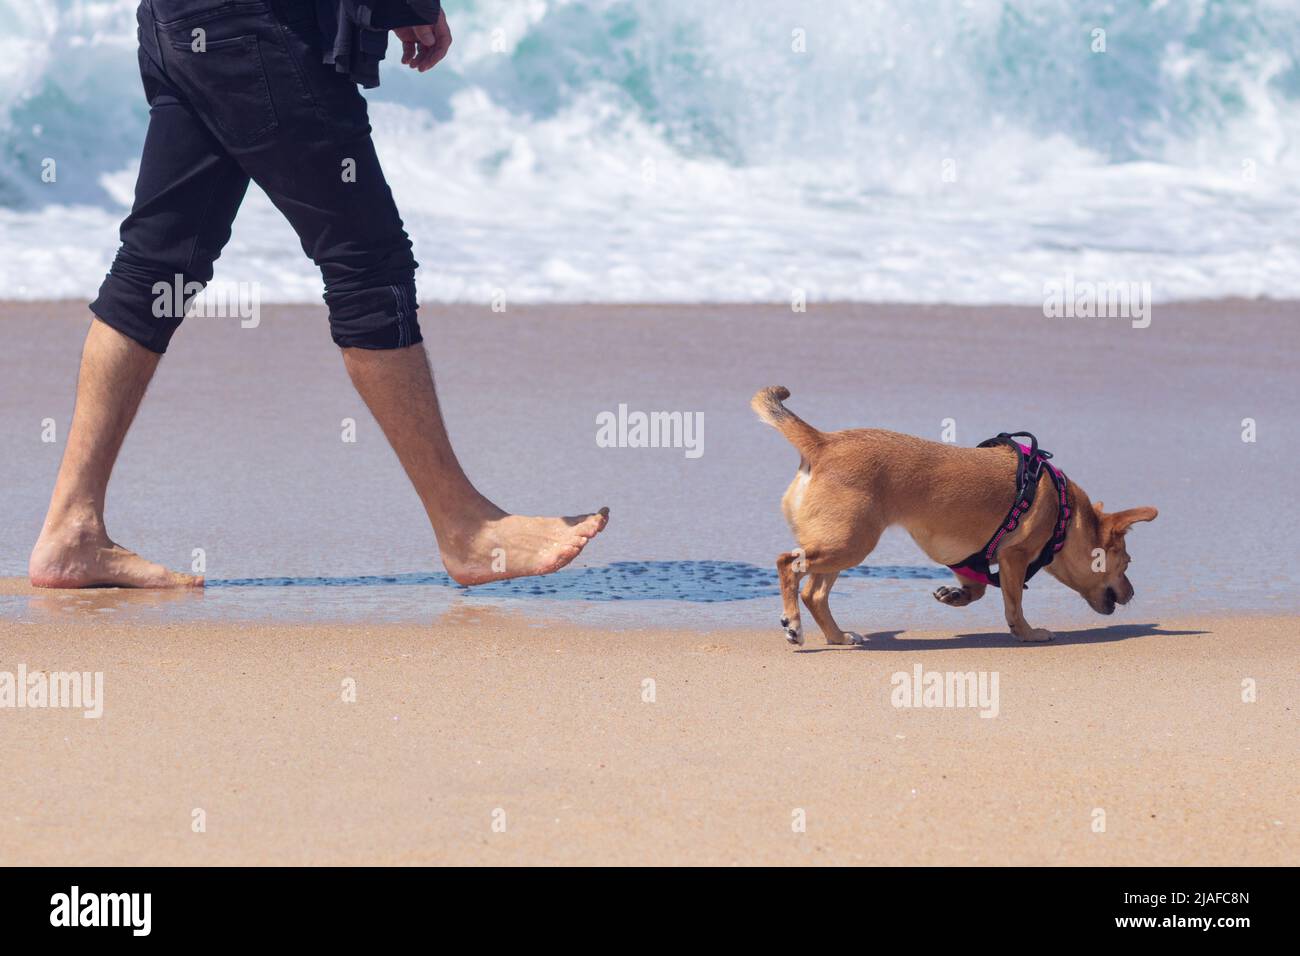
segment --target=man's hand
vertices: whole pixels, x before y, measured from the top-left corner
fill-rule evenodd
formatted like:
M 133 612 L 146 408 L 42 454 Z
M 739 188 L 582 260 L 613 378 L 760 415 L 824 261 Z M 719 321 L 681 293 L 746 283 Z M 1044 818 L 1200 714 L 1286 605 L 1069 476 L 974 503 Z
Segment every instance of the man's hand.
M 431 25 L 420 25 L 396 28 L 394 32 L 401 41 L 403 46 L 402 63 L 421 72 L 427 71 L 444 58 L 451 44 L 452 40 L 444 11 L 440 10 L 437 22 Z

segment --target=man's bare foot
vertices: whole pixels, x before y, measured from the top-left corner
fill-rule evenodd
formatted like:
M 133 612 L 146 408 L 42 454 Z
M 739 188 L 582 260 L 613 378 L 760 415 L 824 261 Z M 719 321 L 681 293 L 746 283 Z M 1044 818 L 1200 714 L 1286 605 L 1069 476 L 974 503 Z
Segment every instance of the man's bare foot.
M 129 588 L 176 588 L 203 587 L 204 577 L 173 572 L 113 543 L 102 528 L 80 526 L 69 530 L 56 528 L 44 530 L 34 549 L 29 562 L 29 578 L 32 586 L 44 588 L 122 587 Z
M 575 559 L 588 542 L 607 525 L 609 508 L 602 508 L 598 513 L 562 518 L 506 515 L 481 522 L 458 535 L 448 535 L 439 542 L 445 567 L 454 581 L 465 586 L 518 577 L 549 574 L 562 568 Z

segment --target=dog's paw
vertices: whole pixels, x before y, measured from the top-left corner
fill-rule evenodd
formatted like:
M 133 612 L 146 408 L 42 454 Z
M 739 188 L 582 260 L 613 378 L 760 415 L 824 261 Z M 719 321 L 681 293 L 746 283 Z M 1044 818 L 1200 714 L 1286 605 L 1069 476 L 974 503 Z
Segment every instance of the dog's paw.
M 969 603 L 969 593 L 964 587 L 942 586 L 934 591 L 933 595 L 936 600 L 949 606 L 958 607 L 964 606 Z
M 803 646 L 804 640 L 801 624 L 797 624 L 793 626 L 789 626 L 788 619 L 782 617 L 782 622 L 784 629 L 787 642 L 796 646 Z
M 1023 642 L 1049 642 L 1055 639 L 1055 634 L 1049 630 L 1038 628 L 1031 628 L 1027 634 L 1017 636 Z

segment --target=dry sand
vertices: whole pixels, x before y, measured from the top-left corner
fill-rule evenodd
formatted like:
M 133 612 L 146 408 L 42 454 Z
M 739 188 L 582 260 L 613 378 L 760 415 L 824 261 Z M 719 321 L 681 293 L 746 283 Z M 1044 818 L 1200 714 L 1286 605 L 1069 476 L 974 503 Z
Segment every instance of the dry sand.
M 1018 646 L 1003 634 L 883 633 L 864 648 L 788 649 L 777 631 L 603 632 L 520 619 L 495 610 L 462 610 L 423 626 L 100 624 L 70 610 L 33 622 L 0 621 L 3 669 L 104 671 L 104 710 L 100 720 L 63 710 L 0 710 L 0 747 L 8 768 L 0 799 L 0 864 L 1295 864 L 1300 854 L 1295 617 L 1242 617 L 1063 630 L 1054 645 Z M 891 706 L 891 675 L 919 664 L 927 671 L 985 671 L 999 674 L 999 714 L 989 720 L 970 709 L 902 709 Z M 1257 683 L 1258 701 L 1242 702 L 1245 679 Z M 193 810 L 206 813 L 206 832 L 192 832 Z M 341 699 L 348 678 L 355 680 L 356 702 Z M 1097 809 L 1104 811 L 1105 832 L 1093 832 Z M 806 815 L 806 832 L 794 832 L 797 811 Z

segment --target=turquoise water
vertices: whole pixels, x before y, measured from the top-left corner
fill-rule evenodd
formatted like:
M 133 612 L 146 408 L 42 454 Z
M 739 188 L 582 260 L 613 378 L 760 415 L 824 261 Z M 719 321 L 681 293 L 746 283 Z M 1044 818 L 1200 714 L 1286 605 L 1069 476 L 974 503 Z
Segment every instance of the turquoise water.
M 455 43 L 447 62 L 423 77 L 387 66 L 371 109 L 380 151 L 422 263 L 422 299 L 487 302 L 500 289 L 510 301 L 788 301 L 797 289 L 812 300 L 1036 303 L 1047 279 L 1063 276 L 1151 281 L 1157 300 L 1245 295 L 1300 296 L 1300 256 L 1293 222 L 1300 189 L 1300 7 L 1289 0 L 1133 0 L 916 0 L 892 2 L 545 0 L 447 2 Z M 116 245 L 116 225 L 128 205 L 147 113 L 135 66 L 133 0 L 0 0 L 0 298 L 84 297 L 94 292 Z M 264 301 L 318 301 L 320 281 L 275 209 L 254 189 L 218 269 L 219 281 L 260 283 Z M 40 180 L 44 160 L 57 160 L 57 181 Z

